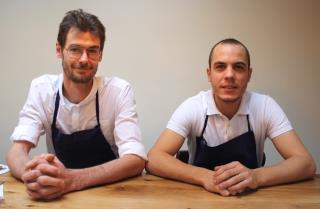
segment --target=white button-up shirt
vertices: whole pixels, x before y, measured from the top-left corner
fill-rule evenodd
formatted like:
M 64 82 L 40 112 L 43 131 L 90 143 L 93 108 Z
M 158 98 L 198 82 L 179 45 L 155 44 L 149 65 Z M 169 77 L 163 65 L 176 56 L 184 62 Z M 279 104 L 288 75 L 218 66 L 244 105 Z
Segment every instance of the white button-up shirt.
M 99 106 L 100 126 L 103 134 L 116 156 L 122 156 L 126 154 L 135 154 L 147 160 L 145 149 L 142 143 L 141 132 L 138 123 L 138 119 L 133 91 L 130 85 L 126 81 L 116 77 L 95 77 L 92 88 L 88 96 L 84 100 L 77 104 L 72 103 L 65 98 L 62 93 L 62 88 L 63 74 L 58 75 L 44 75 L 33 80 L 29 92 L 27 100 L 21 111 L 18 124 L 11 137 L 11 141 L 25 140 L 37 145 L 40 135 L 46 133 L 47 147 L 49 152 L 54 153 L 52 141 L 51 124 L 52 124 L 55 101 L 58 90 L 60 95 L 60 103 L 57 118 L 56 125 L 64 134 L 70 134 L 74 132 L 93 128 L 97 125 L 96 112 L 96 93 L 98 90 L 99 98 Z
M 269 96 L 247 91 L 243 96 L 239 109 L 235 115 L 230 120 L 219 111 L 214 101 L 212 89 L 207 91 L 203 91 L 195 96 L 189 98 L 180 105 L 174 113 L 168 123 L 167 128 L 177 133 L 183 137 L 188 139 L 188 147 L 190 155 L 189 163 L 193 163 L 196 150 L 196 137 L 199 137 L 203 128 L 206 116 L 207 114 L 209 116 L 207 126 L 204 133 L 204 137 L 208 145 L 212 147 L 220 145 L 248 131 L 247 115 L 249 115 L 250 126 L 254 133 L 256 144 L 258 163 L 261 165 L 263 154 L 265 138 L 273 138 L 293 129 L 287 117 L 279 105 Z

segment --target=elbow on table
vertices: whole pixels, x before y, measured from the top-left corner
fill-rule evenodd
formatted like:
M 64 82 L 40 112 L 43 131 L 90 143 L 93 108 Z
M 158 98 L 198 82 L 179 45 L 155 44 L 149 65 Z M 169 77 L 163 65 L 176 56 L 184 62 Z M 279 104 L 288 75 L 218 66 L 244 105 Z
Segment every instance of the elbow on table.
M 134 176 L 136 175 L 140 175 L 144 169 L 145 168 L 146 160 L 140 157 L 137 157 L 137 159 L 134 165 L 134 169 L 131 171 L 133 171 L 132 175 Z
M 307 162 L 304 170 L 305 176 L 307 178 L 311 178 L 315 176 L 316 175 L 316 171 L 317 169 L 316 164 L 312 157 L 310 157 Z
M 142 159 L 139 163 L 137 167 L 137 174 L 141 174 L 145 168 L 146 166 L 146 160 Z
M 151 150 L 148 154 L 148 160 L 145 167 L 146 171 L 150 173 L 155 175 L 159 175 L 161 173 L 162 167 L 161 153 L 156 152 Z
M 153 163 L 152 154 L 151 156 L 148 152 L 148 160 L 145 165 L 145 170 L 149 173 L 153 173 L 152 164 Z
M 316 164 L 314 160 L 311 161 L 310 170 L 310 176 L 312 177 L 316 175 L 316 172 L 317 168 Z

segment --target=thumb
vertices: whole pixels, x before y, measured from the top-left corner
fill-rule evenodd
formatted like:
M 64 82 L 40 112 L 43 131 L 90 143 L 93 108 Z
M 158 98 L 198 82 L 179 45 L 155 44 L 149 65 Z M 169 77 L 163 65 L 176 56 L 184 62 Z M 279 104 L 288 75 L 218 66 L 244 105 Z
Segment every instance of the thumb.
M 59 157 L 54 156 L 53 160 L 52 161 L 53 164 L 59 167 L 61 167 L 65 168 L 64 164 L 57 158 Z
M 45 159 L 49 162 L 53 162 L 53 161 L 55 157 L 55 155 L 48 153 L 47 155 L 46 153 Z

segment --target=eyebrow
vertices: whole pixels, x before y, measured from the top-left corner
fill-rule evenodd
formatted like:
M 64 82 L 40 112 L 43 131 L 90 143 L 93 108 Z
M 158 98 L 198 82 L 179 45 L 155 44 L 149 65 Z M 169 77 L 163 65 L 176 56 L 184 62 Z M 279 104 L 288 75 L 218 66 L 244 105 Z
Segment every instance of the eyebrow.
M 241 61 L 237 61 L 239 62 L 235 62 L 234 64 L 242 64 L 246 65 L 246 63 Z
M 100 47 L 96 45 L 92 45 L 94 46 L 91 46 L 85 49 L 100 49 Z M 84 47 L 78 44 L 70 44 L 69 47 L 79 47 L 84 48 Z
M 227 63 L 220 61 L 216 61 L 218 62 L 214 62 L 213 65 L 216 65 L 225 64 Z
M 242 65 L 246 66 L 248 65 L 244 62 L 240 61 L 238 62 L 232 63 L 232 65 Z M 216 62 L 214 62 L 213 65 L 227 64 L 225 63 L 227 62 L 218 61 Z
M 233 63 L 233 65 L 242 65 L 246 67 L 248 67 L 248 65 L 244 62 L 240 62 L 242 61 Z

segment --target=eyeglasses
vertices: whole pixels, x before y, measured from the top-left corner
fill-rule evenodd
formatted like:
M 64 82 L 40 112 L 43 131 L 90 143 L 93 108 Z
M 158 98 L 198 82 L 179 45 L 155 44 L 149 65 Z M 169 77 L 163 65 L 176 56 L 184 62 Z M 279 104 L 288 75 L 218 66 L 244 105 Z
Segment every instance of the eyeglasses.
M 100 48 L 95 47 L 93 48 L 89 48 L 85 49 L 79 46 L 70 46 L 70 47 L 66 49 L 68 56 L 72 59 L 80 59 L 80 58 L 83 54 L 85 50 L 89 59 L 94 61 L 98 61 L 100 58 L 101 53 Z

